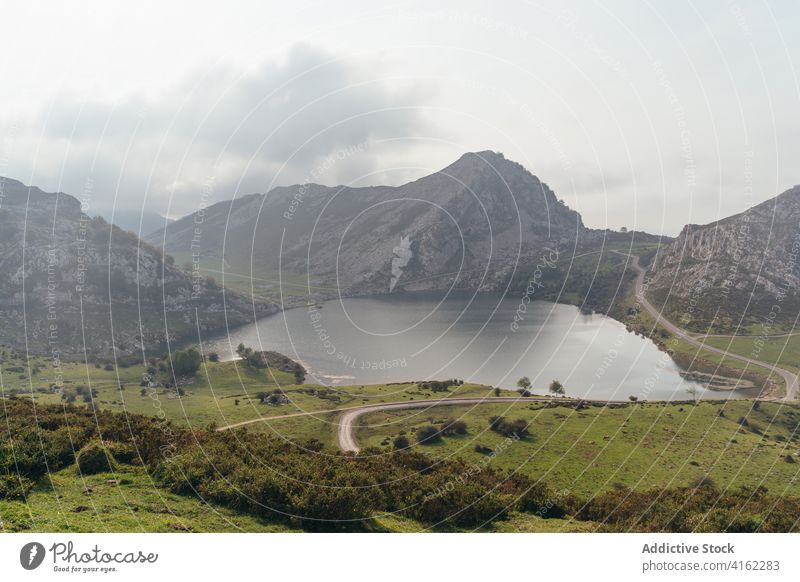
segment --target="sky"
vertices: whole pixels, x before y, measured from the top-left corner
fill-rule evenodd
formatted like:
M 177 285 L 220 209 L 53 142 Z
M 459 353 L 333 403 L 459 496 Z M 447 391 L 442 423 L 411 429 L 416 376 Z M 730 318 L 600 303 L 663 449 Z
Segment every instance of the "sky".
M 593 228 L 632 228 L 675 236 L 686 223 L 706 223 L 741 211 L 800 183 L 800 4 L 792 0 L 627 1 L 291 2 L 37 2 L 5 0 L 0 7 L 4 30 L 0 64 L 0 175 L 82 198 L 92 213 L 144 209 L 176 218 L 211 203 L 308 180 L 328 185 L 401 184 L 443 168 L 467 151 L 495 150 L 522 164 L 547 184 Z

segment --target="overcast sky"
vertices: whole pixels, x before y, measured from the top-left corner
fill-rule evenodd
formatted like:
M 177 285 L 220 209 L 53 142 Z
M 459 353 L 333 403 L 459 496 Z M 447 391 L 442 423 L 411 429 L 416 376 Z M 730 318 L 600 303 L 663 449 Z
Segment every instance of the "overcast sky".
M 686 223 L 707 223 L 774 196 L 800 181 L 800 5 L 795 1 L 631 1 L 313 2 L 22 2 L 2 1 L 0 175 L 88 198 L 95 210 L 146 208 L 175 217 L 193 211 L 201 204 L 308 180 L 329 184 L 399 184 L 442 168 L 466 151 L 494 149 L 519 162 L 550 185 L 591 227 L 630 227 L 674 235 Z

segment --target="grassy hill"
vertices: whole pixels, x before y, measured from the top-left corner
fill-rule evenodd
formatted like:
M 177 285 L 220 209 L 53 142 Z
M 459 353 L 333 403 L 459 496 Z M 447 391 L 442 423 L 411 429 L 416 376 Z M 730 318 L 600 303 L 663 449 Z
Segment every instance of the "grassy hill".
M 491 430 L 489 420 L 497 416 L 525 420 L 531 434 L 503 449 L 490 463 L 494 467 L 545 479 L 557 489 L 590 496 L 622 486 L 640 490 L 662 487 L 687 487 L 709 477 L 723 490 L 763 486 L 778 495 L 800 495 L 800 463 L 786 461 L 787 456 L 800 462 L 797 452 L 800 445 L 800 407 L 763 402 L 754 410 L 752 401 L 732 401 L 670 404 L 633 404 L 619 407 L 591 406 L 579 411 L 567 406 L 550 406 L 543 404 L 458 407 L 428 411 L 400 411 L 375 413 L 362 417 L 363 425 L 356 433 L 360 445 L 391 449 L 391 441 L 402 433 L 413 441 L 415 432 L 423 426 L 440 426 L 443 421 L 454 418 L 466 421 L 468 434 L 447 436 L 441 442 L 417 447 L 436 458 L 458 457 L 477 464 L 485 461 L 488 453 L 476 451 L 476 445 L 497 451 L 506 437 Z

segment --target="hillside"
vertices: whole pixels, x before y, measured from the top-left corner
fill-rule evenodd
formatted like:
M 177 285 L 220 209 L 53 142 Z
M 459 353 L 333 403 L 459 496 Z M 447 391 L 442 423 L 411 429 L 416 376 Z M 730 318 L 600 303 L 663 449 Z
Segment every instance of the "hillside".
M 494 152 L 468 153 L 439 172 L 401 186 L 329 187 L 312 184 L 277 188 L 264 195 L 255 194 L 213 205 L 202 213 L 187 216 L 146 239 L 181 258 L 191 253 L 196 225 L 200 225 L 199 249 L 206 268 L 222 270 L 223 261 L 229 272 L 243 272 L 258 277 L 280 271 L 347 294 L 390 291 L 446 290 L 451 287 L 499 291 L 506 288 L 516 271 L 529 267 L 546 247 L 572 250 L 587 232 L 580 215 L 559 201 L 551 189 L 521 166 Z
M 172 259 L 130 233 L 108 224 L 103 219 L 86 216 L 77 198 L 61 193 L 47 193 L 13 180 L 4 179 L 0 212 L 0 335 L 4 344 L 34 353 L 48 353 L 55 359 L 87 353 L 105 358 L 142 354 L 142 350 L 156 350 L 159 355 L 168 341 L 197 341 L 198 332 L 207 334 L 250 321 L 254 316 L 268 313 L 271 308 L 234 293 L 225 293 L 220 285 L 207 278 L 179 270 Z
M 673 320 L 694 331 L 705 332 L 716 317 L 714 332 L 744 333 L 749 326 L 766 321 L 767 327 L 757 330 L 768 334 L 795 327 L 800 301 L 798 290 L 800 268 L 797 259 L 800 248 L 800 185 L 780 195 L 751 208 L 744 212 L 706 225 L 687 225 L 672 243 L 661 248 L 655 260 L 648 291 L 658 305 L 666 305 L 666 310 Z

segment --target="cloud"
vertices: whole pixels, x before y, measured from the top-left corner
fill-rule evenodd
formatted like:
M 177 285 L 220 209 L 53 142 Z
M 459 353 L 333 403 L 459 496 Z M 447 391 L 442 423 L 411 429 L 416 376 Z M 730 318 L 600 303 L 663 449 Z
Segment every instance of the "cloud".
M 73 94 L 57 98 L 30 126 L 21 129 L 16 151 L 22 180 L 29 172 L 38 186 L 70 192 L 82 191 L 89 180 L 93 185 L 95 208 L 102 209 L 113 207 L 136 208 L 145 204 L 156 211 L 183 214 L 195 210 L 203 186 L 213 179 L 219 201 L 236 193 L 264 192 L 274 186 L 301 182 L 330 155 L 344 158 L 316 177 L 320 182 L 337 183 L 355 179 L 379 166 L 378 149 L 373 151 L 370 145 L 387 139 L 408 138 L 427 132 L 430 125 L 422 112 L 431 92 L 420 83 L 382 78 L 380 62 L 340 58 L 314 47 L 301 45 L 291 48 L 282 61 L 265 63 L 251 72 L 227 65 L 216 65 L 177 81 L 171 88 L 153 95 L 133 94 L 115 103 L 81 99 Z

